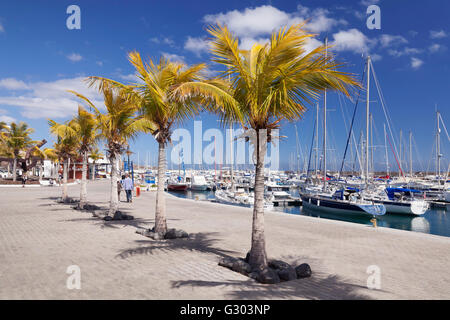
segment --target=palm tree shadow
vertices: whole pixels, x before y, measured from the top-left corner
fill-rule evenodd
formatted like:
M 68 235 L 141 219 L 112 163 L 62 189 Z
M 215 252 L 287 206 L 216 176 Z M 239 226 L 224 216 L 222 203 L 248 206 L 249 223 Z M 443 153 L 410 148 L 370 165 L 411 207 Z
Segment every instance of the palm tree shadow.
M 151 254 L 157 253 L 160 249 L 172 251 L 185 250 L 212 254 L 223 257 L 227 257 L 231 254 L 236 254 L 236 252 L 222 249 L 216 247 L 215 244 L 218 240 L 211 237 L 217 233 L 213 232 L 203 233 L 190 234 L 188 239 L 177 239 L 156 241 L 154 240 L 138 240 L 134 242 L 142 245 L 137 247 L 128 249 L 121 252 L 115 257 L 125 259 L 135 255 Z
M 293 280 L 272 285 L 267 285 L 261 284 L 251 279 L 244 281 L 235 280 L 223 281 L 201 281 L 197 280 L 177 281 L 172 281 L 172 288 L 178 288 L 188 286 L 193 288 L 204 287 L 227 287 L 231 290 L 227 298 L 238 300 L 291 299 L 328 300 L 362 300 L 371 299 L 369 296 L 360 292 L 364 290 L 370 290 L 363 286 L 349 282 L 336 275 L 327 275 L 323 273 L 315 273 L 310 278 Z

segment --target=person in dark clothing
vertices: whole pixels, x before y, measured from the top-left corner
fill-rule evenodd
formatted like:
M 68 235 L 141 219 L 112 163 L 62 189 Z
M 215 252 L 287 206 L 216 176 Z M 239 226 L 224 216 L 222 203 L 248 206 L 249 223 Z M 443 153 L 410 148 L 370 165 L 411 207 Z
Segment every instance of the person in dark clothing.
M 26 182 L 27 178 L 26 174 L 24 174 L 26 173 L 22 174 L 21 181 L 22 179 L 22 187 L 25 187 Z

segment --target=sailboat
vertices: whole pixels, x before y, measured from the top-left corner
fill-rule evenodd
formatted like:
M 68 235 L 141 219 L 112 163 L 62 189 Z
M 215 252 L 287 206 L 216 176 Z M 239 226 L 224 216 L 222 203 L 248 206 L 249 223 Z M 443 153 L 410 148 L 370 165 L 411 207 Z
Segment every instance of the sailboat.
M 300 192 L 303 207 L 315 211 L 319 211 L 337 214 L 367 215 L 372 216 L 384 215 L 386 212 L 386 207 L 382 204 L 377 204 L 372 201 L 365 200 L 360 190 L 356 189 L 350 191 L 341 187 L 335 191 L 327 185 L 327 164 L 326 159 L 327 143 L 326 126 L 327 98 L 325 89 L 324 98 L 324 122 L 323 126 L 324 130 L 323 139 L 323 190 L 318 192 L 311 188 L 305 188 Z M 369 96 L 370 74 L 370 55 L 367 59 L 367 90 L 366 119 L 366 137 L 369 137 Z M 366 142 L 366 152 L 365 183 L 367 188 L 368 182 L 368 168 L 369 164 L 368 149 L 368 145 Z M 324 43 L 327 47 L 327 38 Z

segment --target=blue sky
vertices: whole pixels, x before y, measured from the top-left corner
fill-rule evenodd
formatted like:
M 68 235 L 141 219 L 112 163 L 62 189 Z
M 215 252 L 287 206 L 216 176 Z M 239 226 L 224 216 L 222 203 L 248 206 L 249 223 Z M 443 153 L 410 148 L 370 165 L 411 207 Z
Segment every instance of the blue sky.
M 209 61 L 205 29 L 208 24 L 218 21 L 226 24 L 242 39 L 241 46 L 246 49 L 255 41 L 265 42 L 271 31 L 283 25 L 310 19 L 307 27 L 318 35 L 309 45 L 311 49 L 328 35 L 338 60 L 348 63 L 345 70 L 361 75 L 364 64 L 362 54 L 371 54 L 376 73 L 387 104 L 398 147 L 399 132 L 401 128 L 406 144 L 408 132 L 412 130 L 416 144 L 413 149 L 415 169 L 435 169 L 432 151 L 436 124 L 435 104 L 446 122 L 450 117 L 449 97 L 450 87 L 450 30 L 448 19 L 450 4 L 447 0 L 433 0 L 426 2 L 399 0 L 357 0 L 353 1 L 319 0 L 288 1 L 42 1 L 18 1 L 0 3 L 0 121 L 27 121 L 35 130 L 35 139 L 49 138 L 47 118 L 64 121 L 76 111 L 77 101 L 64 90 L 71 89 L 84 93 L 100 104 L 101 100 L 96 93 L 88 90 L 81 80 L 86 76 L 97 75 L 109 77 L 125 82 L 133 78 L 133 70 L 127 61 L 126 54 L 131 50 L 138 50 L 142 55 L 157 58 L 161 55 L 190 64 Z M 341 160 L 347 134 L 343 118 L 349 123 L 354 104 L 330 92 L 328 96 L 328 125 L 330 164 L 333 169 Z M 296 152 L 294 124 L 284 123 L 280 134 L 288 137 L 280 143 L 281 166 L 287 169 Z M 384 118 L 376 88 L 371 86 L 374 124 L 374 146 L 384 145 L 383 130 Z M 309 149 L 314 119 L 314 106 L 310 107 L 302 120 L 297 122 L 303 158 Z M 139 152 L 141 161 L 149 151 L 151 159 L 155 159 L 156 144 L 151 136 L 141 136 L 132 145 L 132 151 Z M 381 30 L 369 30 L 366 26 L 366 9 L 369 4 L 377 4 L 381 10 Z M 81 8 L 81 30 L 70 30 L 66 28 L 67 6 L 75 4 Z M 447 167 L 450 147 L 444 131 L 442 137 L 443 167 Z M 384 149 L 376 146 L 374 158 L 376 168 L 384 168 Z M 214 116 L 202 114 L 197 120 L 203 120 L 203 129 L 217 127 Z M 354 128 L 357 136 L 364 125 L 364 111 L 361 103 Z M 192 130 L 192 120 L 183 126 Z M 391 167 L 394 167 L 393 155 L 389 153 Z

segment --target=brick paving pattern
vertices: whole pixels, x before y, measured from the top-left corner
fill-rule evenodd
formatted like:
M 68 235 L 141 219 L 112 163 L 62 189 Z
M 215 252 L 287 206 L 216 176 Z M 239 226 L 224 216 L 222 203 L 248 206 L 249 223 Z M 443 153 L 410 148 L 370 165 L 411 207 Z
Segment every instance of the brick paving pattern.
M 135 233 L 136 229 L 152 226 L 154 219 L 154 192 L 144 192 L 131 203 L 121 202 L 120 209 L 136 218 L 131 221 L 103 222 L 90 214 L 72 209 L 70 205 L 58 204 L 54 201 L 61 193 L 60 186 L 37 188 L 0 188 L 0 299 L 450 299 L 450 238 L 384 228 L 375 229 L 369 226 L 272 212 L 265 215 L 267 252 L 270 258 L 281 259 L 293 264 L 309 263 L 313 271 L 313 277 L 272 285 L 262 285 L 244 276 L 219 266 L 217 261 L 223 256 L 244 256 L 250 247 L 252 210 L 199 201 L 181 199 L 168 195 L 166 202 L 169 227 L 184 229 L 192 238 L 166 241 L 154 241 Z M 88 185 L 88 198 L 91 203 L 107 209 L 109 181 L 97 181 Z M 81 271 L 81 290 L 68 290 L 65 284 L 69 276 L 66 272 L 69 265 L 78 265 Z M 366 285 L 368 276 L 366 270 L 369 265 L 377 265 L 381 271 L 381 290 L 369 290 Z M 79 198 L 79 185 L 69 186 L 69 197 Z

